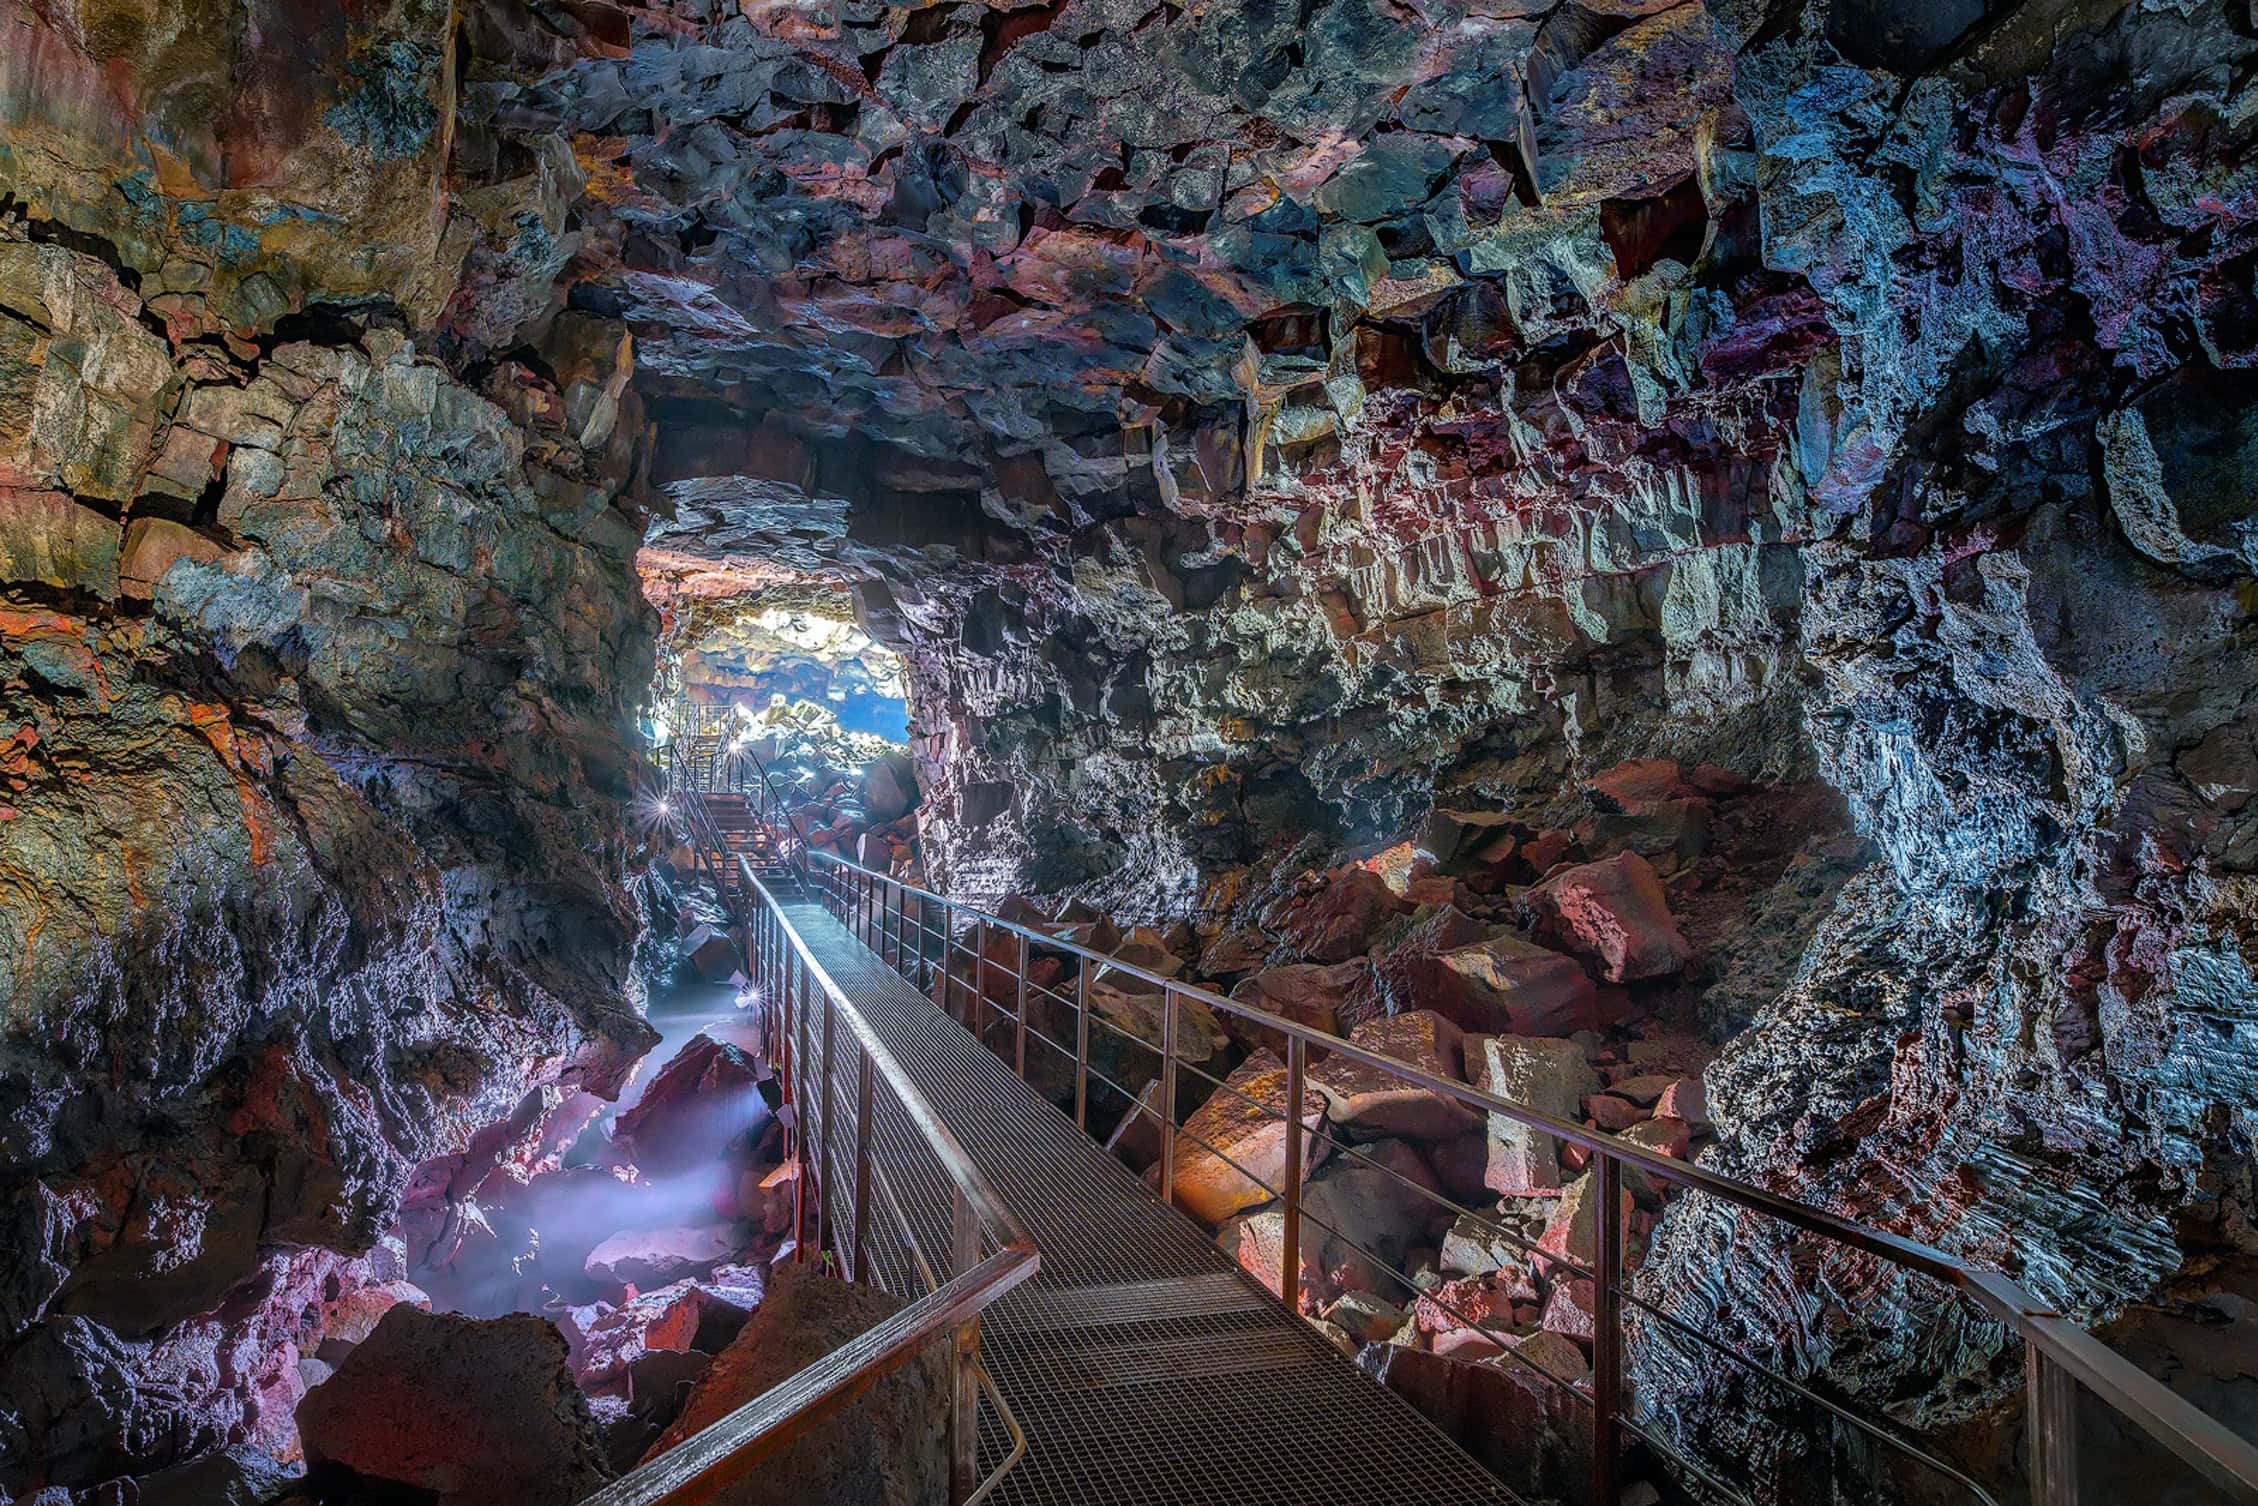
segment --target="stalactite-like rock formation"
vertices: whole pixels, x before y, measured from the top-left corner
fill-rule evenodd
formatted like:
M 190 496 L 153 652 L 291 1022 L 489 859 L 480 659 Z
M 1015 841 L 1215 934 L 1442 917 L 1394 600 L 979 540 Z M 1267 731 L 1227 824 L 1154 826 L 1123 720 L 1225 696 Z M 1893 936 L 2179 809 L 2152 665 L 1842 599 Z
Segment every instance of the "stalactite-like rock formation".
M 606 1087 L 645 1041 L 627 975 L 631 714 L 652 673 L 637 549 L 672 575 L 852 583 L 866 628 L 906 659 L 929 869 L 971 899 L 1032 890 L 1260 939 L 1309 873 L 1472 816 L 1514 823 L 1550 861 L 1703 842 L 1683 808 L 1628 808 L 1601 771 L 1655 757 L 1760 786 L 1762 883 L 1662 865 L 1700 945 L 1685 997 L 1723 1042 L 1708 1083 L 1718 1165 L 2005 1266 L 2081 1317 L 2203 1284 L 2252 1244 L 2252 1105 L 2258 1102 L 2258 531 L 2258 152 L 2252 15 L 2229 0 L 1487 0 L 941 5 L 200 0 L 192 6 L 21 3 L 0 12 L 0 1314 L 0 1486 L 92 1483 L 282 1427 L 290 1334 L 313 1251 L 363 1251 L 395 1212 L 404 1177 L 549 1082 Z M 1938 1415 L 1980 1417 L 2009 1380 L 1979 1324 L 1950 1356 L 1782 1306 L 1784 1251 L 1687 1203 L 1663 1224 L 1649 1277 L 1736 1315 L 1750 1339 L 1878 1401 L 1934 1381 Z M 1658 1393 L 1707 1378 L 1657 1350 Z

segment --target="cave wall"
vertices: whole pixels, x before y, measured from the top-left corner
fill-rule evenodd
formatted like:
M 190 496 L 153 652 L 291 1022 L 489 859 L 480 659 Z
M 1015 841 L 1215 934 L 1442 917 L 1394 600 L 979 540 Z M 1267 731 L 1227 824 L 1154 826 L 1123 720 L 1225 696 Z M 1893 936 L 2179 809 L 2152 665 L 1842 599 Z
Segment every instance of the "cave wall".
M 0 726 L 0 1490 L 96 1482 L 246 1439 L 288 1452 L 300 1337 L 339 1255 L 369 1250 L 393 1221 L 407 1175 L 548 1082 L 609 1089 L 650 1041 L 627 978 L 640 920 L 627 890 L 630 703 L 649 675 L 653 627 L 632 573 L 645 524 L 632 480 L 644 442 L 619 329 L 550 309 L 548 283 L 512 311 L 495 270 L 565 228 L 548 166 L 505 181 L 451 153 L 460 35 L 445 5 L 8 8 L 0 16 Z M 482 278 L 475 321 L 447 313 Z
M 693 26 L 517 93 L 506 118 L 613 142 L 637 185 L 610 297 L 644 341 L 663 487 L 742 547 L 860 581 L 866 619 L 908 656 L 933 870 L 968 896 L 1075 891 L 1123 914 L 1226 913 L 1282 863 L 1315 865 L 1412 833 L 1434 800 L 1543 807 L 1613 760 L 1653 752 L 1835 786 L 1878 856 L 1828 907 L 1774 997 L 1711 1010 L 1742 1029 L 1715 1072 L 1721 1164 L 2005 1266 L 2086 1317 L 2248 1244 L 2253 1087 L 2252 786 L 2252 22 L 2246 6 L 2061 0 L 1985 5 L 1610 3 L 1465 6 L 861 8 L 780 21 L 684 6 Z M 1787 1309 L 1776 1241 L 1688 1215 L 1665 1262 L 1797 1353 L 1884 1397 L 1909 1364 L 1951 1364 L 1968 1383 L 1936 1404 L 1980 1407 L 2012 1384 L 1997 1332 L 1962 1321 L 1930 1352 Z
M 643 1037 L 626 1000 L 628 721 L 652 655 L 631 561 L 646 541 L 677 575 L 850 582 L 869 630 L 906 655 L 933 875 L 967 897 L 1075 890 L 1125 915 L 1228 914 L 1277 877 L 1416 832 L 1432 803 L 1543 809 L 1619 758 L 1660 754 L 1840 790 L 1876 861 L 1808 906 L 1809 943 L 1761 990 L 1720 961 L 1710 1018 L 1740 1027 L 1711 1078 L 1721 1164 L 2004 1264 L 2080 1315 L 2101 1315 L 2250 1243 L 2258 709 L 2253 703 L 2253 25 L 2246 5 L 2154 0 L 1636 0 L 884 6 L 196 2 L 185 6 L 14 5 L 0 23 L 0 511 L 7 743 L 0 848 L 8 1376 L 0 1484 L 39 1466 L 75 1483 L 255 1430 L 263 1352 L 243 1348 L 245 1280 L 276 1247 L 365 1243 L 405 1171 L 547 1078 L 604 1084 Z M 1763 1233 L 1688 1212 L 1656 1266 L 1879 1397 L 1927 1354 L 1791 1311 Z M 1952 1406 L 2001 1394 L 1998 1335 L 1965 1324 Z

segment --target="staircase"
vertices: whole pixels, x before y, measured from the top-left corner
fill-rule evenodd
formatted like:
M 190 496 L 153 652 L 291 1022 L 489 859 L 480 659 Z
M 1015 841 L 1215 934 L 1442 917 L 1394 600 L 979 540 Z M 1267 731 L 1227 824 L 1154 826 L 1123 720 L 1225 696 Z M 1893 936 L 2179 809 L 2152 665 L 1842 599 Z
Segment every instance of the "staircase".
M 703 792 L 694 796 L 703 803 L 710 824 L 705 828 L 707 841 L 718 840 L 722 848 L 714 855 L 723 869 L 734 868 L 733 859 L 742 856 L 753 871 L 765 880 L 784 877 L 789 870 L 772 826 L 762 819 L 747 795 L 735 792 Z

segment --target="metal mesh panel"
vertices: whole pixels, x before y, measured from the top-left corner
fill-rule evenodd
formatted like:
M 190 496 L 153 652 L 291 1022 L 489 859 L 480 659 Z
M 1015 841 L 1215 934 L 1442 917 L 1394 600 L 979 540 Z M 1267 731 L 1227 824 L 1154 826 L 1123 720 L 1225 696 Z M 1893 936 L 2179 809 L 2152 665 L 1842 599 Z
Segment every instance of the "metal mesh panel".
M 1373 1382 L 1258 1288 L 1196 1225 L 1154 1199 L 1142 1183 L 811 900 L 785 905 L 791 923 L 1032 1232 L 1042 1260 L 1036 1279 L 999 1300 L 983 1321 L 982 1357 L 1030 1437 L 1030 1451 L 990 1499 L 1027 1506 L 1228 1502 L 1285 1506 L 1388 1506 L 1401 1502 L 1510 1504 L 1517 1499 L 1404 1401 Z M 899 1200 L 908 1230 L 935 1256 L 949 1249 L 950 1198 L 930 1155 L 883 1094 L 873 1101 L 873 1157 Z M 804 1079 L 811 1145 L 831 1157 L 823 1181 L 828 1230 L 841 1230 L 852 1201 L 854 1047 L 835 1027 L 831 1115 L 823 1124 L 821 1041 Z M 914 1294 L 914 1255 L 873 1192 L 868 1255 L 873 1280 Z M 983 1472 L 1009 1447 L 999 1421 L 983 1409 Z M 918 952 L 914 914 L 909 929 L 911 966 Z

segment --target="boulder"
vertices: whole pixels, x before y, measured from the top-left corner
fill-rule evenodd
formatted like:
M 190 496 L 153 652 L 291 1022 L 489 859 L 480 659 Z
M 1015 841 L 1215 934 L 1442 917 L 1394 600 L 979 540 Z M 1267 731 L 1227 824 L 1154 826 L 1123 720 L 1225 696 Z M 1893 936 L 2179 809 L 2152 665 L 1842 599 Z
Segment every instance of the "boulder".
M 901 1367 L 752 1471 L 703 1498 L 720 1506 L 932 1506 L 948 1497 L 947 1433 L 950 1395 L 942 1345 L 928 1345 Z M 760 1309 L 696 1383 L 684 1407 L 646 1457 L 656 1457 L 899 1311 L 899 1300 L 876 1288 L 845 1283 L 820 1273 L 816 1266 L 781 1266 Z
M 1357 1355 L 1360 1368 L 1403 1398 L 1515 1490 L 1528 1497 L 1579 1500 L 1588 1496 L 1588 1411 L 1569 1389 L 1588 1376 L 1588 1366 L 1574 1344 L 1558 1334 L 1537 1334 L 1516 1340 L 1510 1351 L 1481 1358 L 1459 1358 L 1391 1344 L 1370 1344 Z
M 890 822 L 908 813 L 918 802 L 918 787 L 913 767 L 907 755 L 896 753 L 874 760 L 864 769 L 861 779 L 861 795 L 866 818 L 875 823 Z
M 1589 1096 L 1585 1101 L 1584 1112 L 1588 1120 L 1599 1129 L 1611 1133 L 1619 1133 L 1648 1118 L 1647 1111 L 1612 1094 L 1598 1093 Z
M 1232 1000 L 1328 1033 L 1339 1033 L 1343 1014 L 1361 1017 L 1372 1010 L 1372 962 L 1362 957 L 1338 964 L 1290 964 L 1258 971 L 1231 989 Z M 1284 1033 L 1231 1016 L 1224 1017 L 1227 1030 L 1249 1048 L 1284 1052 Z
M 1541 1249 L 1588 1266 L 1596 1257 L 1597 1244 L 1595 1178 L 1588 1170 L 1566 1187 L 1548 1225 L 1537 1243 Z M 1631 1193 L 1626 1187 L 1620 1191 L 1620 1203 L 1617 1212 L 1627 1232 L 1632 1209 Z
M 297 1471 L 254 1448 L 238 1446 L 142 1477 L 134 1482 L 136 1506 L 265 1506 L 300 1481 Z
M 1374 959 L 1374 978 L 1383 1009 L 1390 1014 L 1425 1008 L 1441 1008 L 1447 1003 L 1459 1001 L 1466 985 L 1442 960 L 1446 954 L 1486 942 L 1497 928 L 1471 917 L 1452 904 L 1445 903 L 1418 917 L 1405 934 Z
M 1501 864 L 1512 858 L 1516 845 L 1516 829 L 1506 813 L 1437 808 L 1430 813 L 1421 837 L 1421 845 L 1439 864 L 1464 866 Z
M 613 1137 L 645 1174 L 666 1175 L 713 1166 L 727 1145 L 768 1121 L 758 1086 L 762 1075 L 759 1062 L 744 1047 L 701 1031 L 662 1067 L 636 1101 L 617 1115 Z
M 624 1231 L 599 1242 L 584 1261 L 587 1274 L 598 1280 L 637 1288 L 666 1285 L 710 1270 L 735 1255 L 740 1243 L 735 1226 L 727 1223 Z
M 740 969 L 740 957 L 736 945 L 726 933 L 701 924 L 682 943 L 683 954 L 702 979 L 709 983 L 727 983 Z
M 1286 1148 L 1285 1102 L 1286 1070 L 1282 1061 L 1267 1053 L 1256 1053 L 1225 1079 L 1230 1091 L 1219 1089 L 1186 1119 L 1176 1141 L 1173 1186 L 1175 1203 L 1196 1218 L 1213 1225 L 1242 1210 L 1273 1198 L 1272 1189 L 1282 1186 Z M 1306 1178 L 1330 1150 L 1329 1142 L 1315 1132 L 1324 1121 L 1327 1100 L 1318 1091 L 1305 1085 L 1300 1115 L 1305 1126 L 1303 1174 Z
M 1412 907 L 1389 888 L 1383 876 L 1362 867 L 1352 866 L 1334 871 L 1315 895 L 1304 898 L 1273 923 L 1281 941 L 1300 955 L 1319 962 L 1342 962 L 1365 951 L 1374 932 L 1389 919 L 1411 912 Z
M 395 1305 L 327 1380 L 308 1393 L 296 1411 L 310 1471 L 318 1477 L 340 1469 L 428 1493 L 438 1506 L 482 1506 L 502 1500 L 517 1506 L 573 1506 L 610 1476 L 603 1445 L 585 1399 L 568 1368 L 566 1342 L 550 1322 L 526 1313 L 485 1320 L 430 1313 L 404 1303 Z
M 1656 1099 L 1654 1109 L 1655 1117 L 1676 1119 L 1698 1130 L 1706 1129 L 1710 1123 L 1704 1083 L 1696 1078 L 1674 1080 Z
M 1305 1184 L 1298 1287 L 1304 1309 L 1316 1310 L 1346 1292 L 1364 1292 L 1391 1298 L 1407 1293 L 1403 1267 L 1430 1227 L 1446 1210 L 1416 1189 L 1436 1190 L 1418 1153 L 1404 1142 L 1391 1140 L 1358 1147 L 1355 1156 L 1339 1156 Z M 1269 1290 L 1279 1289 L 1284 1241 L 1282 1208 L 1273 1203 L 1226 1220 L 1216 1241 Z
M 1544 938 L 1594 962 L 1607 981 L 1621 983 L 1681 975 L 1693 961 L 1695 952 L 1680 932 L 1653 866 L 1635 853 L 1623 852 L 1556 873 L 1528 893 L 1528 902 Z
M 1453 1099 L 1344 1056 L 1332 1056 L 1310 1069 L 1309 1080 L 1327 1096 L 1332 1122 L 1358 1139 L 1400 1138 L 1441 1141 L 1459 1136 L 1479 1123 L 1481 1116 Z M 1418 1068 L 1432 1076 L 1450 1081 L 1463 1081 L 1462 1034 L 1454 1024 L 1430 1010 L 1379 1019 L 1355 1028 L 1349 1036 L 1352 1043 Z
M 1501 1098 L 1571 1122 L 1579 1118 L 1582 1100 L 1599 1086 L 1581 1045 L 1572 1040 L 1506 1035 L 1468 1037 L 1465 1047 L 1469 1074 L 1476 1087 Z M 1558 1137 L 1505 1115 L 1490 1114 L 1485 1184 L 1494 1192 L 1509 1195 L 1539 1194 L 1557 1189 L 1562 1185 Z
M 1582 966 L 1573 958 L 1507 933 L 1444 953 L 1438 957 L 1440 986 L 1431 1004 L 1468 1032 L 1525 1035 L 1566 1035 L 1599 1025 L 1599 994 Z

